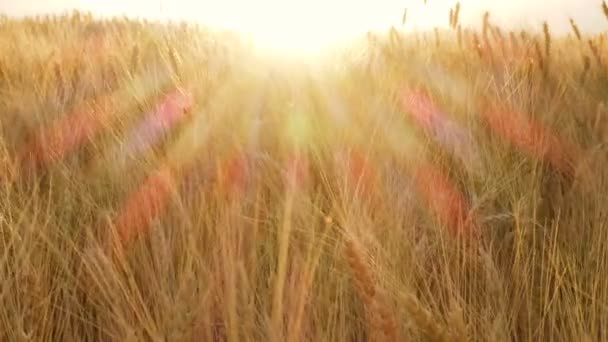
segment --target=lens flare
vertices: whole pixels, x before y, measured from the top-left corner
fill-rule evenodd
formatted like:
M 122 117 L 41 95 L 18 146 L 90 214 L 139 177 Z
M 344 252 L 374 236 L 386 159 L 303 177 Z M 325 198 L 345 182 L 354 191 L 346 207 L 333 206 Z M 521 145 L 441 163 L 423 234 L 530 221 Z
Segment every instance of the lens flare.
M 465 234 L 477 233 L 474 223 L 469 214 L 470 210 L 466 198 L 441 170 L 432 164 L 427 162 L 423 162 L 414 170 L 413 175 L 418 194 L 422 197 L 427 206 L 438 218 L 442 223 L 446 224 L 454 235 L 461 236 Z
M 93 137 L 102 127 L 106 123 L 111 119 L 112 107 L 113 102 L 111 96 L 102 96 L 91 101 L 87 101 L 79 105 L 70 113 L 54 122 L 47 128 L 42 129 L 27 142 L 18 154 L 18 159 L 23 169 L 36 172 L 64 158 L 70 153 L 74 151 L 85 142 Z
M 158 218 L 166 206 L 173 187 L 173 180 L 174 176 L 173 172 L 170 168 L 165 166 L 160 168 L 148 177 L 139 188 L 128 196 L 114 222 L 114 225 L 119 235 L 120 241 L 123 246 L 128 245 L 134 241 L 139 235 L 146 231 L 150 223 L 154 220 Z
M 552 131 L 540 122 L 535 120 L 525 113 L 507 109 L 503 106 L 497 104 L 493 104 L 481 111 L 481 118 L 492 131 L 496 133 L 509 143 L 535 159 L 544 160 L 561 172 L 568 175 L 573 175 L 575 167 L 578 163 L 577 156 L 581 155 L 580 149 L 575 145 L 567 141 Z
M 186 114 L 191 110 L 193 103 L 193 99 L 191 94 L 188 90 L 176 88 L 166 94 L 155 107 L 152 111 L 145 114 L 141 120 L 130 133 L 125 142 L 119 148 L 122 152 L 117 153 L 117 158 L 119 162 L 125 163 L 129 156 L 134 155 L 136 156 L 148 150 L 161 139 L 162 136 L 169 132 L 172 127 L 181 121 L 186 118 Z
M 473 141 L 468 132 L 459 125 L 440 109 L 426 92 L 420 89 L 410 89 L 406 88 L 402 91 L 401 104 L 403 109 L 426 133 L 440 144 L 444 148 L 459 158 L 464 166 L 472 173 L 476 173 L 480 168 L 480 160 Z
M 219 162 L 217 173 L 219 191 L 222 193 L 234 196 L 240 195 L 244 193 L 250 180 L 251 168 L 250 158 L 243 151 L 236 151 Z
M 290 153 L 285 161 L 284 171 L 284 179 L 287 190 L 291 191 L 295 191 L 303 189 L 310 175 L 310 169 L 309 160 L 307 155 L 299 151 L 295 151 Z

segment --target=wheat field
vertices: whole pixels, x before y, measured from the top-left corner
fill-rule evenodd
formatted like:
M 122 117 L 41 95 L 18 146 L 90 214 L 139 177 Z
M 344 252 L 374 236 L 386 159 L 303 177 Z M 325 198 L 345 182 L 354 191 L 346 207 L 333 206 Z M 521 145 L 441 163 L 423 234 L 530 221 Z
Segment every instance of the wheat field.
M 556 36 L 546 24 L 535 31 L 508 31 L 494 25 L 490 13 L 479 19 L 484 26 L 477 31 L 459 24 L 459 6 L 450 10 L 450 29 L 407 33 L 399 28 L 368 34 L 316 64 L 264 58 L 252 53 L 247 42 L 232 34 L 187 23 L 160 23 L 124 18 L 95 19 L 87 13 L 19 19 L 0 17 L 0 341 L 608 341 L 608 56 L 606 34 L 582 34 L 573 20 L 570 35 Z

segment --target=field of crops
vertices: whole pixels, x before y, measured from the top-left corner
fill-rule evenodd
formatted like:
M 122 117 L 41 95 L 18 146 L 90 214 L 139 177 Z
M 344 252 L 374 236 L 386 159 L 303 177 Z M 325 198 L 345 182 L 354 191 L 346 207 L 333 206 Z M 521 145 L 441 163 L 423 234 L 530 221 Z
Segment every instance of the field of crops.
M 0 20 L 0 341 L 607 341 L 608 333 L 608 44 L 606 34 L 584 35 L 573 20 L 571 35 L 553 36 L 548 25 L 540 25 L 537 31 L 506 31 L 494 25 L 488 13 L 479 32 L 460 25 L 456 7 L 450 13 L 450 29 L 407 33 L 399 28 L 373 33 L 315 61 L 266 57 L 253 53 L 248 42 L 233 34 L 186 23 L 161 24 L 124 18 L 94 19 L 88 14 Z

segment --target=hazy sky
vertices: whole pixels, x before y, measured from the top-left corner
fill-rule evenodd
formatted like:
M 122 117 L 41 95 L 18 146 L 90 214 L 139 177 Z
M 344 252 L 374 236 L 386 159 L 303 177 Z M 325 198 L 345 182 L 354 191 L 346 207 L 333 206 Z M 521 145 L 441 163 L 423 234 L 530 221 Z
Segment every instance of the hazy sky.
M 448 24 L 448 11 L 458 0 L 427 0 L 427 5 L 423 5 L 423 0 L 237 0 L 222 0 L 218 1 L 198 0 L 0 0 L 0 11 L 13 15 L 28 15 L 51 12 L 60 12 L 75 8 L 92 11 L 100 15 L 127 14 L 131 16 L 144 16 L 154 18 L 168 18 L 198 20 L 206 24 L 245 31 L 273 43 L 290 44 L 336 39 L 353 33 L 400 24 L 403 9 L 408 7 L 408 28 L 422 28 Z M 568 17 L 573 17 L 584 31 L 608 30 L 608 20 L 602 15 L 601 0 L 462 0 L 461 18 L 464 23 L 477 24 L 481 22 L 481 14 L 486 10 L 490 10 L 494 21 L 508 27 L 540 28 L 542 20 L 548 20 L 554 32 L 568 30 Z

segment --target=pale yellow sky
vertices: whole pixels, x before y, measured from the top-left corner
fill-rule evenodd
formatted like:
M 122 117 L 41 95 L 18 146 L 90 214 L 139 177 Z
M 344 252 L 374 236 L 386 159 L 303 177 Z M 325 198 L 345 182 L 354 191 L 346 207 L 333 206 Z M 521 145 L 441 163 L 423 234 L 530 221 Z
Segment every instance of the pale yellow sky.
M 91 11 L 100 15 L 116 15 L 125 14 L 152 18 L 197 20 L 208 25 L 245 31 L 271 44 L 288 45 L 300 45 L 329 43 L 347 36 L 373 29 L 381 29 L 400 24 L 403 9 L 408 7 L 408 28 L 426 28 L 447 24 L 448 11 L 458 0 L 427 0 L 427 5 L 423 5 L 423 0 L 232 0 L 211 1 L 207 0 L 19 0 L 0 0 L 0 11 L 12 15 L 31 15 L 40 13 L 59 12 L 76 8 Z M 554 32 L 568 30 L 568 18 L 573 17 L 584 31 L 608 30 L 608 22 L 601 13 L 600 0 L 462 0 L 461 20 L 466 24 L 479 24 L 483 11 L 490 10 L 494 21 L 508 27 L 538 28 L 543 20 L 548 20 Z

